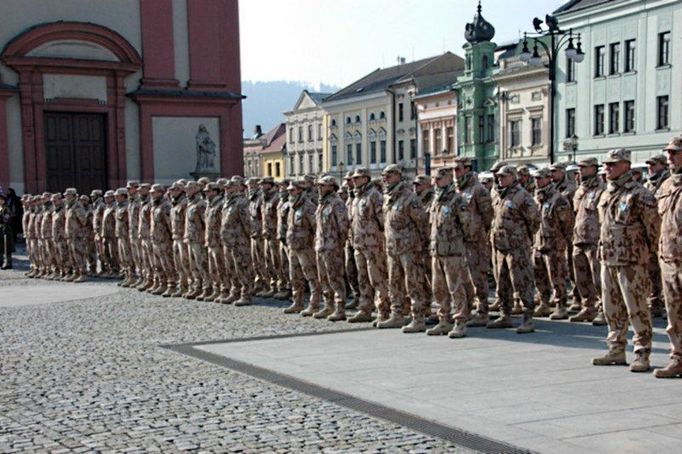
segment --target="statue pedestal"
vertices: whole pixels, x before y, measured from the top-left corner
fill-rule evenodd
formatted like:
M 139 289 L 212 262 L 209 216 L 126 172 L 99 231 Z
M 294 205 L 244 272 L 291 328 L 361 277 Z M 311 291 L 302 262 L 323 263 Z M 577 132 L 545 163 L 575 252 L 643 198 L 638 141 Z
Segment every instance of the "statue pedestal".
M 205 177 L 214 182 L 220 177 L 220 173 L 216 171 L 212 170 L 204 170 L 200 171 L 190 172 L 190 174 L 195 180 L 195 181 L 199 179 L 200 178 Z

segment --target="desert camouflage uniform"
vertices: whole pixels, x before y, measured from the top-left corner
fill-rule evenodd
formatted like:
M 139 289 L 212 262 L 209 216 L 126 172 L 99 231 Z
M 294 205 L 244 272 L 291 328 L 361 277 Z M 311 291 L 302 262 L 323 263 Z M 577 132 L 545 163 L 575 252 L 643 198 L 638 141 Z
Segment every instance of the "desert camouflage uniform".
M 173 296 L 179 296 L 188 293 L 192 278 L 189 259 L 189 248 L 183 241 L 185 230 L 185 218 L 187 206 L 187 198 L 183 193 L 177 197 L 173 197 L 171 201 L 171 228 L 173 244 L 173 260 L 177 277 L 176 287 L 177 291 Z
M 139 255 L 141 260 L 140 270 L 141 276 L 144 280 L 144 289 L 151 289 L 153 284 L 160 285 L 160 281 L 159 276 L 155 273 L 153 245 L 151 238 L 151 213 L 152 209 L 151 198 L 148 194 L 147 196 L 140 196 L 139 201 L 140 207 L 138 217 L 138 233 L 137 238 L 142 248 Z
M 82 205 L 86 213 L 85 235 L 86 249 L 86 256 L 89 273 L 93 275 L 96 275 L 98 271 L 97 260 L 97 252 L 95 242 L 94 217 L 94 211 L 91 205 Z
M 205 213 L 205 244 L 208 254 L 208 270 L 213 288 L 212 295 L 214 299 L 228 296 L 231 286 L 229 276 L 226 271 L 221 234 L 221 222 L 223 202 L 223 197 L 219 195 L 210 200 L 206 201 L 207 205 Z
M 427 318 L 432 315 L 432 311 L 431 304 L 433 300 L 432 285 L 432 268 L 430 259 L 426 256 L 423 261 L 424 269 L 423 271 L 425 276 L 424 283 L 425 287 L 424 291 L 427 296 L 426 302 L 424 306 L 424 313 Z M 428 187 L 419 194 L 418 194 L 420 201 L 429 221 L 430 222 L 429 217 L 430 210 L 435 198 L 435 191 L 432 187 Z M 430 232 L 430 223 L 428 228 L 428 232 Z
M 648 299 L 648 304 L 652 312 L 652 315 L 659 316 L 662 314 L 662 310 L 664 306 L 664 302 L 662 286 L 663 284 L 660 265 L 657 253 L 657 250 L 652 250 L 649 266 L 649 273 L 651 284 L 651 290 Z M 644 186 L 657 197 L 661 185 L 670 177 L 670 171 L 666 169 L 658 173 L 649 177 Z
M 563 275 L 569 278 L 573 286 L 572 296 L 574 304 L 581 304 L 582 299 L 576 281 L 573 262 L 573 242 L 568 243 L 566 253 L 567 260 L 561 263 L 563 267 L 565 263 L 566 268 L 563 271 Z M 575 181 L 569 177 L 568 173 L 566 173 L 563 181 L 556 183 L 556 189 L 567 198 L 572 209 L 574 210 L 573 202 L 577 188 Z
M 602 263 L 602 297 L 604 312 L 609 328 L 607 343 L 611 352 L 624 352 L 627 342 L 628 317 L 635 332 L 633 340 L 635 353 L 640 353 L 648 357 L 652 344 L 652 325 L 650 312 L 646 300 L 650 285 L 647 271 L 651 250 L 658 245 L 660 221 L 656 208 L 656 202 L 652 193 L 633 180 L 632 173 L 628 172 L 620 177 L 617 181 L 609 182 L 607 189 L 602 195 L 598 204 L 601 227 L 599 247 L 599 256 Z
M 57 259 L 55 245 L 52 239 L 52 202 L 45 202 L 39 228 L 42 247 L 44 254 L 45 266 L 50 274 L 54 273 L 56 269 L 56 263 Z
M 355 261 L 352 233 L 352 228 L 349 227 L 348 237 L 344 249 L 344 267 L 347 281 L 350 288 L 353 299 L 353 304 L 355 305 L 359 304 L 360 296 L 360 292 L 358 280 L 358 272 Z M 347 210 L 349 222 L 352 226 L 352 209 L 354 197 L 354 191 L 350 190 L 348 195 L 348 199 L 345 203 Z
M 305 194 L 302 193 L 290 200 L 291 205 L 289 210 L 287 224 L 287 243 L 289 250 L 290 272 L 290 278 L 292 285 L 292 297 L 294 305 L 298 307 L 303 307 L 305 287 L 304 277 L 310 288 L 310 302 L 306 312 L 311 314 L 319 310 L 320 302 L 320 286 L 318 278 L 316 259 L 314 248 L 314 242 L 316 229 L 315 220 L 315 213 L 316 207 Z
M 277 233 L 280 262 L 280 267 L 283 272 L 279 275 L 283 282 L 282 291 L 287 292 L 291 291 L 291 285 L 289 275 L 289 261 L 286 243 L 287 222 L 289 207 L 288 199 L 289 195 L 286 191 L 279 194 L 279 201 L 277 205 Z
M 132 284 L 137 284 L 141 283 L 144 263 L 143 264 L 142 250 L 143 250 L 141 242 L 139 238 L 139 215 L 141 207 L 140 195 L 138 193 L 128 199 L 128 211 L 130 264 L 129 266 L 131 275 L 137 280 Z
M 41 277 L 49 273 L 49 267 L 41 231 L 42 219 L 45 209 L 43 202 L 41 200 L 36 207 L 36 211 L 31 231 L 34 238 L 37 259 L 38 276 Z
M 159 287 L 158 292 L 164 290 L 164 296 L 173 294 L 176 289 L 177 277 L 176 269 L 173 258 L 173 245 L 171 219 L 171 211 L 172 207 L 169 201 L 162 197 L 157 200 L 150 200 L 151 211 L 151 216 L 150 234 L 152 245 L 153 258 L 152 260 L 156 275 L 159 281 Z
M 65 201 L 65 235 L 70 248 L 70 258 L 75 277 L 85 276 L 87 264 L 87 231 L 89 226 L 87 224 L 87 213 L 79 201 L 77 200 L 70 203 Z
M 122 202 L 115 202 L 116 207 L 115 216 L 115 235 L 117 240 L 118 254 L 118 263 L 125 278 L 123 284 L 130 284 L 134 283 L 134 274 L 132 267 L 131 247 L 129 233 L 130 228 L 129 224 L 128 205 L 127 199 Z
M 344 248 L 347 239 L 349 224 L 347 209 L 344 203 L 334 190 L 321 199 L 315 214 L 316 220 L 315 250 L 317 254 L 317 265 L 322 292 L 326 309 L 334 308 L 340 314 L 344 314 L 346 298 L 346 285 L 342 271 L 344 266 Z
M 270 290 L 277 292 L 285 290 L 285 279 L 282 275 L 286 272 L 282 267 L 281 259 L 279 249 L 280 242 L 278 238 L 277 224 L 278 218 L 277 207 L 280 200 L 276 189 L 272 188 L 269 192 L 263 192 L 261 205 L 262 227 L 262 236 L 264 244 L 264 250 L 265 264 L 270 280 L 266 285 Z
M 30 232 L 29 234 L 28 229 L 30 218 L 31 212 L 30 203 L 26 202 L 23 202 L 24 211 L 22 217 L 22 229 L 25 241 L 27 255 L 29 260 L 29 264 L 30 268 L 28 274 L 31 274 L 34 268 L 33 259 L 33 254 L 31 250 Z
M 355 188 L 351 214 L 351 225 L 355 262 L 358 274 L 358 281 L 360 296 L 358 310 L 367 315 L 371 315 L 376 295 L 378 299 L 376 306 L 380 321 L 389 316 L 390 306 L 387 283 L 388 277 L 384 244 L 384 220 L 382 211 L 383 201 L 382 195 L 370 182 L 360 188 Z
M 222 220 L 220 229 L 227 273 L 231 280 L 230 298 L 239 297 L 245 302 L 250 302 L 254 292 L 254 275 L 253 263 L 251 259 L 251 217 L 249 213 L 249 203 L 242 193 L 226 194 L 223 207 Z
M 34 277 L 40 272 L 40 264 L 39 249 L 35 232 L 35 225 L 37 214 L 37 207 L 33 201 L 28 212 L 27 226 L 24 229 L 24 235 L 26 239 L 29 251 L 29 255 L 31 264 L 31 271 L 29 272 L 29 276 Z
M 206 209 L 206 203 L 199 193 L 195 193 L 188 201 L 186 209 L 183 241 L 188 246 L 189 254 L 189 262 L 192 279 L 190 296 L 195 298 L 199 296 L 203 293 L 207 293 L 212 284 L 208 274 L 206 251 L 204 247 L 205 234 L 204 213 Z
M 251 220 L 251 256 L 254 267 L 254 271 L 256 275 L 255 286 L 256 291 L 263 291 L 270 290 L 269 287 L 271 280 L 265 259 L 264 240 L 262 236 L 262 198 L 259 190 L 249 190 L 249 212 Z
M 105 261 L 103 243 L 101 232 L 102 230 L 102 224 L 104 211 L 106 207 L 102 198 L 98 198 L 92 205 L 92 231 L 93 239 L 92 237 L 95 259 L 95 264 L 98 257 L 102 273 L 107 272 Z M 94 270 L 96 270 L 95 266 Z
M 116 202 L 114 201 L 110 204 L 105 206 L 102 217 L 101 233 L 102 243 L 102 248 L 103 252 L 101 258 L 103 269 L 112 274 L 118 274 L 120 271 L 118 256 L 118 246 L 115 227 L 116 221 Z
M 65 210 L 63 205 L 59 207 L 55 206 L 51 215 L 52 220 L 51 221 L 52 226 L 51 235 L 57 256 L 56 265 L 56 274 L 61 278 L 66 277 L 70 272 L 71 268 L 69 247 L 65 235 Z

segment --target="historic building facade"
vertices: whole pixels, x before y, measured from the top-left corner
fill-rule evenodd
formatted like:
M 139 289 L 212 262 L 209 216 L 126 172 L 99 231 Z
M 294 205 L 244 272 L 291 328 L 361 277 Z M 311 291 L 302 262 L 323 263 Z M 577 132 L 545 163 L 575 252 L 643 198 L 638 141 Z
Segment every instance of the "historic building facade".
M 324 119 L 325 113 L 320 104 L 330 93 L 316 93 L 303 90 L 292 111 L 286 112 L 286 148 L 285 163 L 287 175 L 291 177 L 299 177 L 309 174 L 318 174 L 325 168 L 323 151 L 324 137 Z
M 59 191 L 73 185 L 83 192 L 96 188 L 118 187 L 131 178 L 164 183 L 180 177 L 189 178 L 197 163 L 197 147 L 210 152 L 205 161 L 224 175 L 240 173 L 243 167 L 241 150 L 242 130 L 238 4 L 235 0 L 70 0 L 55 2 L 36 0 L 8 0 L 0 3 L 0 183 L 23 192 Z
M 636 0 L 600 1 L 583 2 L 572 0 L 554 12 L 560 27 L 581 34 L 585 59 L 582 64 L 569 66 L 564 58 L 559 59 L 557 109 L 557 137 L 555 146 L 560 160 L 570 160 L 573 152 L 563 151 L 563 142 L 574 135 L 578 137 L 577 156 L 589 155 L 602 156 L 607 149 L 625 147 L 633 151 L 634 161 L 643 161 L 652 154 L 658 153 L 671 136 L 682 134 L 682 26 L 682 2 L 674 0 L 640 1 Z
M 430 170 L 434 171 L 441 167 L 452 164 L 458 150 L 457 137 L 457 94 L 449 84 L 443 87 L 436 88 L 429 92 L 419 94 L 415 99 L 419 128 L 421 155 L 430 161 Z

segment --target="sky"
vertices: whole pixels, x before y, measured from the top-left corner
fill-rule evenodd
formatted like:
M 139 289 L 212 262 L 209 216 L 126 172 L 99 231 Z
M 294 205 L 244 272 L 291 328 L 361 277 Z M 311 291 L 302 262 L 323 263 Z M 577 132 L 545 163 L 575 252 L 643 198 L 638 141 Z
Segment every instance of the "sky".
M 397 57 L 405 57 L 408 62 L 440 54 L 448 50 L 463 57 L 464 31 L 466 22 L 471 22 L 476 12 L 477 0 L 240 0 L 240 17 L 242 80 L 265 81 L 281 80 L 306 82 L 314 87 L 321 83 L 343 87 L 376 69 L 395 65 Z M 499 44 L 517 39 L 523 31 L 532 31 L 532 18 L 536 16 L 543 18 L 568 0 L 483 0 L 483 17 L 495 27 L 496 33 L 494 41 Z

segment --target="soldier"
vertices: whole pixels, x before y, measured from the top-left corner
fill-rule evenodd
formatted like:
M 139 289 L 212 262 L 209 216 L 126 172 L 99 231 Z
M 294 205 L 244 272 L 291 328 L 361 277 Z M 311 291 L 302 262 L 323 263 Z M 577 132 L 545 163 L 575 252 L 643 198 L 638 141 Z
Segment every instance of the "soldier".
M 131 287 L 134 283 L 136 279 L 134 274 L 131 253 L 131 248 L 129 232 L 130 228 L 129 221 L 128 198 L 128 192 L 126 188 L 118 188 L 115 193 L 116 206 L 115 217 L 115 232 L 118 249 L 118 260 L 124 279 L 117 284 L 122 287 Z
M 102 223 L 100 233 L 102 244 L 102 254 L 100 258 L 105 277 L 117 277 L 120 271 L 118 257 L 118 247 L 115 228 L 116 218 L 116 212 L 115 191 L 109 190 L 104 193 L 104 203 L 105 207 L 102 216 Z
M 317 179 L 315 174 L 308 174 L 303 177 L 305 188 L 304 193 L 309 199 L 313 204 L 317 205 L 319 198 L 318 189 L 317 191 L 316 183 Z
M 86 281 L 87 253 L 86 237 L 87 235 L 87 213 L 78 199 L 77 189 L 73 188 L 67 188 L 64 194 L 65 198 L 65 236 L 69 244 L 70 252 L 70 259 L 73 270 L 73 279 L 68 279 L 78 283 Z
M 536 185 L 534 180 L 530 173 L 530 168 L 526 165 L 522 165 L 517 168 L 518 175 L 520 183 L 523 188 L 531 195 L 535 194 Z
M 671 343 L 671 362 L 663 368 L 655 370 L 654 374 L 655 378 L 669 378 L 682 377 L 682 244 L 681 240 L 682 236 L 682 137 L 677 137 L 672 139 L 664 149 L 666 153 L 673 175 L 661 184 L 657 192 L 658 204 L 658 210 L 661 216 L 662 229 L 658 248 L 661 272 L 663 279 L 663 292 L 665 300 L 668 323 L 666 330 Z
M 29 214 L 26 217 L 26 224 L 24 227 L 24 236 L 26 240 L 30 263 L 30 269 L 25 275 L 30 278 L 36 278 L 39 272 L 38 264 L 39 260 L 36 239 L 34 232 L 34 228 L 36 213 L 36 207 L 35 196 L 27 195 L 27 205 L 28 209 L 24 212 Z
M 271 298 L 277 293 L 284 290 L 284 279 L 280 274 L 284 272 L 281 265 L 277 227 L 277 207 L 279 200 L 275 186 L 274 181 L 272 177 L 263 177 L 259 183 L 261 194 L 262 237 L 264 242 L 265 265 L 267 268 L 270 281 L 266 283 L 266 290 L 258 296 L 265 298 Z
M 177 291 L 176 285 L 177 277 L 173 260 L 173 247 L 171 217 L 171 211 L 172 207 L 170 202 L 164 198 L 165 192 L 163 186 L 156 184 L 151 187 L 150 237 L 152 244 L 152 265 L 158 278 L 158 284 L 151 291 L 152 294 L 169 297 Z
M 494 179 L 491 175 L 487 173 L 484 173 L 479 176 L 480 183 L 490 192 L 493 188 Z
M 289 262 L 286 244 L 287 218 L 288 218 L 289 204 L 288 199 L 289 195 L 287 189 L 290 183 L 290 179 L 285 179 L 278 183 L 278 196 L 279 200 L 277 204 L 277 230 L 278 246 L 280 261 L 280 267 L 282 271 L 280 277 L 283 283 L 282 288 L 274 297 L 281 300 L 289 300 L 291 297 L 291 285 L 289 277 Z
M 40 278 L 49 275 L 49 264 L 48 266 L 44 242 L 41 229 L 42 223 L 42 218 L 45 211 L 45 197 L 49 197 L 49 193 L 44 193 L 45 194 L 36 197 L 36 213 L 32 227 L 32 233 L 35 239 L 36 248 L 38 260 L 38 272 L 35 276 Z
M 135 180 L 127 181 L 126 188 L 128 192 L 128 214 L 130 254 L 131 258 L 130 271 L 132 277 L 130 287 L 135 287 L 143 283 L 142 268 L 143 270 L 142 246 L 139 237 L 139 214 L 141 206 L 138 193 L 139 189 L 139 182 Z
M 344 248 L 346 243 L 349 227 L 347 208 L 336 192 L 339 185 L 333 176 L 326 176 L 318 180 L 320 199 L 315 215 L 316 221 L 315 250 L 317 254 L 317 265 L 325 308 L 314 314 L 315 318 L 326 318 L 331 321 L 338 321 L 345 320 L 346 288 L 343 273 L 339 272 L 344 267 Z
M 491 202 L 494 207 L 499 196 L 500 190 L 497 173 L 500 169 L 508 164 L 506 161 L 498 160 L 492 166 L 489 171 L 492 174 L 493 180 L 492 184 L 489 190 L 491 197 Z M 494 280 L 497 282 L 498 276 L 495 274 L 498 268 L 496 262 L 496 254 L 493 246 L 491 244 L 491 262 Z M 501 302 L 498 294 L 492 306 L 489 307 L 489 311 L 499 311 L 501 307 Z M 515 305 L 516 307 L 518 298 L 517 295 L 514 295 Z
M 93 252 L 95 259 L 95 264 L 98 257 L 99 258 L 100 266 L 100 270 L 99 275 L 106 275 L 107 271 L 104 262 L 104 256 L 103 243 L 101 235 L 102 227 L 102 220 L 105 208 L 102 191 L 98 189 L 91 191 L 90 197 L 92 201 L 92 232 Z
M 499 192 L 493 206 L 495 213 L 491 229 L 491 234 L 495 255 L 497 286 L 497 293 L 501 303 L 501 313 L 499 318 L 488 323 L 487 328 L 511 328 L 512 288 L 520 298 L 525 308 L 523 322 L 517 329 L 517 333 L 529 333 L 534 331 L 533 316 L 534 305 L 533 294 L 534 285 L 533 272 L 530 252 L 532 240 L 539 227 L 540 216 L 536 205 L 531 195 L 520 186 L 515 169 L 511 166 L 503 166 L 496 174 L 499 186 Z
M 349 199 L 349 192 L 348 187 L 345 182 L 344 182 L 341 187 L 337 190 L 337 193 L 342 201 L 343 201 L 345 205 L 348 201 Z
M 52 238 L 52 215 L 53 207 L 51 199 L 52 194 L 48 193 L 43 193 L 43 212 L 39 226 L 42 248 L 44 255 L 44 259 L 46 270 L 46 274 L 42 277 L 52 280 L 56 279 L 56 252 Z
M 97 256 L 95 245 L 95 232 L 93 227 L 94 223 L 94 209 L 91 198 L 87 194 L 83 194 L 78 198 L 82 206 L 86 212 L 86 229 L 85 227 L 86 236 L 85 240 L 86 244 L 86 256 L 88 267 L 88 271 L 90 276 L 94 277 L 98 275 Z
M 389 295 L 391 302 L 391 311 L 389 319 L 376 324 L 378 328 L 402 328 L 404 323 L 403 304 L 407 301 L 411 308 L 412 321 L 403 330 L 406 334 L 426 331 L 424 308 L 429 297 L 425 292 L 425 279 L 422 253 L 428 240 L 428 223 L 426 214 L 417 196 L 407 183 L 402 180 L 402 171 L 398 165 L 390 164 L 382 172 L 385 189 L 383 208 L 385 231 L 385 242 L 388 265 Z
M 299 313 L 303 316 L 312 316 L 320 310 L 320 291 L 314 247 L 314 241 L 316 229 L 315 220 L 315 205 L 304 192 L 306 187 L 305 181 L 300 179 L 292 182 L 288 188 L 289 193 L 290 205 L 288 220 L 287 243 L 289 249 L 290 271 L 290 277 L 292 285 L 292 305 L 285 309 L 284 313 Z M 310 301 L 308 307 L 303 311 L 305 286 L 304 277 L 310 288 Z
M 253 263 L 250 259 L 251 245 L 251 217 L 249 211 L 249 202 L 244 195 L 244 182 L 242 178 L 235 176 L 225 185 L 225 198 L 220 229 L 227 273 L 230 277 L 233 287 L 230 291 L 229 298 L 220 298 L 219 302 L 226 304 L 234 302 L 234 306 L 243 306 L 250 305 L 254 289 L 254 278 Z
M 352 229 L 350 229 L 344 250 L 344 258 L 345 256 L 344 268 L 347 282 L 352 297 L 352 301 L 346 305 L 346 309 L 353 309 L 358 306 L 360 298 L 360 293 L 358 281 L 358 273 L 355 261 L 352 233 Z M 350 223 L 352 223 L 352 208 L 354 197 L 354 185 L 352 176 L 353 172 L 348 170 L 344 178 L 345 185 L 348 189 L 348 199 L 345 201 Z
M 469 305 L 472 294 L 467 295 L 464 287 L 470 278 L 467 271 L 467 250 L 464 242 L 470 240 L 472 231 L 471 215 L 466 198 L 456 190 L 453 180 L 452 168 L 440 168 L 437 173 L 436 180 L 438 191 L 429 211 L 430 227 L 430 242 L 429 249 L 431 260 L 433 279 L 432 283 L 434 296 L 438 305 L 438 324 L 427 331 L 428 335 L 448 335 L 452 338 L 460 338 L 466 336 L 466 323 L 469 313 Z M 454 327 L 452 322 L 451 305 L 455 302 Z
M 148 183 L 142 183 L 139 187 L 137 197 L 137 203 L 139 204 L 138 221 L 138 232 L 136 237 L 141 247 L 139 254 L 141 261 L 139 268 L 142 281 L 135 287 L 140 291 L 149 291 L 152 293 L 162 285 L 158 278 L 154 272 L 153 245 L 151 239 L 151 215 L 152 207 L 150 199 L 150 191 L 151 185 Z
M 576 211 L 576 215 L 573 236 L 573 262 L 575 278 L 579 293 L 582 297 L 582 307 L 579 313 L 569 318 L 570 322 L 592 322 L 596 325 L 606 325 L 601 304 L 596 308 L 601 292 L 600 263 L 598 257 L 599 226 L 598 205 L 599 200 L 606 186 L 597 174 L 598 168 L 598 162 L 596 158 L 587 158 L 578 163 L 580 170 L 581 182 L 576 192 L 573 203 Z
M 413 181 L 413 189 L 418 196 L 421 202 L 427 217 L 434 199 L 435 195 L 430 176 L 426 175 L 417 175 Z M 425 277 L 424 281 L 427 298 L 424 307 L 424 312 L 427 322 L 433 321 L 437 322 L 438 318 L 437 314 L 432 313 L 431 303 L 433 299 L 432 290 L 432 274 L 431 263 L 424 260 L 424 271 Z M 430 225 L 428 230 L 430 233 Z
M 30 195 L 25 193 L 21 198 L 23 208 L 22 221 L 22 229 L 25 241 L 27 255 L 29 260 L 29 270 L 26 274 L 27 278 L 31 274 L 34 269 L 33 260 L 33 253 L 31 249 L 30 233 L 28 231 L 28 227 L 31 214 L 31 210 Z
M 636 357 L 629 368 L 633 372 L 644 372 L 650 369 L 649 357 L 652 344 L 652 327 L 651 316 L 646 303 L 646 297 L 649 287 L 647 268 L 652 250 L 658 244 L 660 223 L 653 194 L 632 178 L 630 151 L 623 149 L 610 150 L 604 162 L 608 183 L 607 190 L 602 194 L 598 206 L 601 225 L 599 255 L 601 261 L 602 295 L 604 311 L 609 328 L 607 339 L 608 351 L 605 355 L 592 359 L 593 365 L 626 365 L 625 349 L 627 344 L 628 318 L 635 332 L 633 340 Z
M 188 247 L 189 255 L 189 263 L 192 276 L 191 290 L 183 296 L 188 299 L 202 299 L 208 296 L 211 292 L 212 287 L 207 268 L 207 261 L 206 252 L 204 248 L 205 232 L 204 213 L 206 209 L 206 203 L 200 194 L 201 186 L 198 182 L 190 181 L 186 184 L 185 189 L 188 200 L 185 217 L 185 221 L 183 241 Z
M 567 259 L 566 254 L 567 245 L 572 239 L 574 216 L 569 200 L 557 190 L 550 172 L 546 167 L 537 171 L 535 175 L 536 186 L 535 199 L 540 209 L 540 227 L 535 236 L 534 249 L 534 270 L 535 282 L 539 295 L 540 305 L 536 307 L 534 314 L 537 317 L 545 317 L 549 315 L 552 320 L 568 319 L 566 284 Z M 555 304 L 555 309 L 553 313 L 549 304 L 552 293 Z
M 170 194 L 171 210 L 171 229 L 173 244 L 173 259 L 177 276 L 176 291 L 170 296 L 175 297 L 180 297 L 188 293 L 192 277 L 189 262 L 189 247 L 184 243 L 185 225 L 185 218 L 187 206 L 187 199 L 184 193 L 184 184 L 179 181 L 172 184 L 169 190 Z
M 248 189 L 249 211 L 251 218 L 251 256 L 256 276 L 255 285 L 257 297 L 267 293 L 268 287 L 271 281 L 265 259 L 264 244 L 264 240 L 262 236 L 262 199 L 261 192 L 258 185 L 259 181 L 257 178 L 249 178 L 246 182 Z
M 352 175 L 354 188 L 354 195 L 351 211 L 351 232 L 353 243 L 355 262 L 358 274 L 358 281 L 360 296 L 357 313 L 348 320 L 350 323 L 369 322 L 373 320 L 372 311 L 376 294 L 378 298 L 377 311 L 378 315 L 377 322 L 388 320 L 390 305 L 388 296 L 386 259 L 384 245 L 384 233 L 383 198 L 380 192 L 370 183 L 371 174 L 368 168 L 357 168 Z
M 51 215 L 51 222 L 52 226 L 51 235 L 53 242 L 53 247 L 56 254 L 56 262 L 55 279 L 63 280 L 70 272 L 71 268 L 69 247 L 65 235 L 65 213 L 62 195 L 57 193 L 51 196 L 53 208 Z
M 207 301 L 215 301 L 220 298 L 228 298 L 231 286 L 229 277 L 226 272 L 221 233 L 221 223 L 223 203 L 223 184 L 216 182 L 206 184 L 206 197 L 207 205 L 205 213 L 205 245 L 207 249 L 208 261 L 208 272 L 213 286 L 210 294 L 203 299 Z
M 477 300 L 477 310 L 468 325 L 473 327 L 486 326 L 489 321 L 489 314 L 488 295 L 489 289 L 488 276 L 491 266 L 491 248 L 482 246 L 489 246 L 489 233 L 493 215 L 492 200 L 489 192 L 479 182 L 477 176 L 473 171 L 471 160 L 465 157 L 458 157 L 455 161 L 454 173 L 456 178 L 456 189 L 464 198 L 470 214 L 470 229 L 465 244 L 469 278 L 463 282 L 463 288 L 466 294 L 467 301 L 473 301 L 474 293 Z

